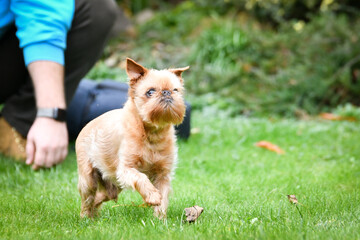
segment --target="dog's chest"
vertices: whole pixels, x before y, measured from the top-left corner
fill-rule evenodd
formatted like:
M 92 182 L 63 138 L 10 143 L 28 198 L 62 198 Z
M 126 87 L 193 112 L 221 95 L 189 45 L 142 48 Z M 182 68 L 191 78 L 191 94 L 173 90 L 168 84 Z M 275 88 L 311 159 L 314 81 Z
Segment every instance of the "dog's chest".
M 174 159 L 173 155 L 174 157 L 173 147 L 169 146 L 161 145 L 146 144 L 143 148 L 142 152 L 137 162 L 137 166 L 136 166 L 138 170 L 144 173 L 157 173 L 166 170 L 171 169 L 172 164 Z

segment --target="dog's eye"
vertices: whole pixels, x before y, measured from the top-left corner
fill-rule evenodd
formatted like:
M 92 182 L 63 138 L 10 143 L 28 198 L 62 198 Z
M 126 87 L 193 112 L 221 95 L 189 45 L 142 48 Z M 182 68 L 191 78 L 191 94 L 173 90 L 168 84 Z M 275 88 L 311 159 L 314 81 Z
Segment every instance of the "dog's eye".
M 153 88 L 152 88 L 146 92 L 146 96 L 149 97 L 150 97 L 157 91 Z
M 178 92 L 178 89 L 176 88 L 172 90 L 174 91 L 172 92 Z

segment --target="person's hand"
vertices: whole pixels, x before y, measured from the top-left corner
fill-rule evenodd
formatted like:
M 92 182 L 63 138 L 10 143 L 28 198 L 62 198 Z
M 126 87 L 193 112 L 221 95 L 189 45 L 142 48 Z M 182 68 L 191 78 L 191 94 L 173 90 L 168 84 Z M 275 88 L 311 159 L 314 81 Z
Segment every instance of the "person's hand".
M 68 152 L 68 134 L 66 124 L 65 122 L 60 122 L 50 118 L 46 118 L 38 117 L 34 122 L 30 129 L 27 137 L 26 152 L 27 155 L 26 164 L 31 165 L 34 170 L 38 169 L 42 167 L 49 168 L 57 164 L 62 162 L 66 157 Z

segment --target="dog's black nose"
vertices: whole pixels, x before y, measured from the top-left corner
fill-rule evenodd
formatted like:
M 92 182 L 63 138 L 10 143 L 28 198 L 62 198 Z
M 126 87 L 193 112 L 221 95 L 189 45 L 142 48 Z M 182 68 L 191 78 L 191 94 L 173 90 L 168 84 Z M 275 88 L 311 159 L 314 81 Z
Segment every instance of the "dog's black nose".
M 171 95 L 171 91 L 167 90 L 163 90 L 162 93 L 163 96 L 170 96 Z

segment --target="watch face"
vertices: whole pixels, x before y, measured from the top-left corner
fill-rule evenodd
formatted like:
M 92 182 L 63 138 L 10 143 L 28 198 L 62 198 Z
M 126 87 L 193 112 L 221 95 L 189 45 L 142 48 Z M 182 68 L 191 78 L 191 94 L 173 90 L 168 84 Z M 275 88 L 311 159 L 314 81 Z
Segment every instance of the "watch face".
M 55 116 L 54 117 L 55 120 L 65 122 L 66 120 L 66 110 L 62 109 L 56 108 L 56 114 L 54 110 L 55 115 L 54 113 Z

